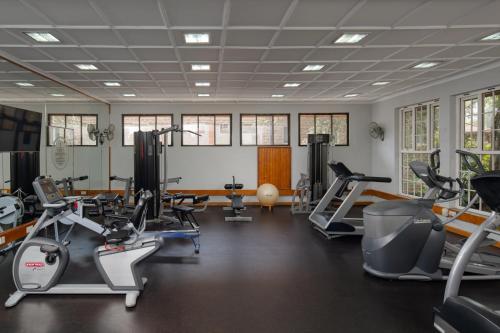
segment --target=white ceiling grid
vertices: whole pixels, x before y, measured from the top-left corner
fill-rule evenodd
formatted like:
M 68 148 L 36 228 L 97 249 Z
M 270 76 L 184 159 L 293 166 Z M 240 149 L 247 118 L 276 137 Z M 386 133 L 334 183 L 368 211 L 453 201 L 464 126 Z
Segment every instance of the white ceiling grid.
M 275 100 L 270 95 L 283 93 L 283 101 L 371 101 L 500 61 L 500 41 L 479 41 L 482 37 L 500 31 L 500 0 L 210 0 L 2 0 L 0 14 L 0 52 L 70 84 L 91 95 L 107 101 L 252 101 Z M 48 81 L 0 61 L 0 96 L 13 99 L 42 98 L 54 89 L 64 90 L 72 99 L 76 94 L 65 88 L 58 88 Z M 43 44 L 35 42 L 25 35 L 25 31 L 48 31 L 61 40 L 61 44 Z M 211 43 L 207 45 L 185 45 L 184 32 L 210 32 Z M 362 32 L 369 35 L 359 43 L 352 45 L 332 44 L 343 32 Z M 441 62 L 435 68 L 416 70 L 410 67 L 424 60 Z M 80 63 L 93 63 L 100 69 L 95 72 L 81 71 L 73 65 Z M 197 63 L 211 64 L 210 72 L 193 72 L 190 65 Z M 322 71 L 306 73 L 301 70 L 306 64 L 324 64 Z M 14 83 L 31 80 L 35 87 L 19 88 Z M 105 81 L 119 81 L 122 87 L 105 87 Z M 211 87 L 195 87 L 195 81 L 209 81 Z M 299 87 L 283 88 L 285 82 L 299 82 Z M 375 81 L 389 81 L 385 86 L 372 86 Z M 359 94 L 356 98 L 344 99 L 345 94 Z M 197 93 L 209 93 L 210 97 L 198 98 Z M 135 93 L 137 97 L 123 97 L 123 93 Z

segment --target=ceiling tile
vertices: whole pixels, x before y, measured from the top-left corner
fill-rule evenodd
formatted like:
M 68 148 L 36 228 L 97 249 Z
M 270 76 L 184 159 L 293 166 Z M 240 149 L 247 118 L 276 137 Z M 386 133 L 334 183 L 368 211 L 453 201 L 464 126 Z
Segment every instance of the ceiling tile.
M 129 86 L 134 88 L 139 87 L 145 88 L 146 87 L 157 87 L 157 85 L 156 81 L 137 80 L 136 81 L 130 80 L 129 81 L 125 81 L 125 84 Z
M 217 61 L 219 57 L 219 49 L 215 49 L 201 48 L 195 47 L 193 48 L 184 48 L 178 49 L 182 61 Z
M 110 21 L 111 25 L 145 26 L 164 25 L 156 0 L 140 0 L 140 8 L 138 8 L 138 4 L 136 0 L 107 0 L 94 3 L 103 11 L 106 18 Z
M 157 81 L 158 85 L 162 87 L 187 87 L 186 82 L 184 81 Z
M 431 56 L 431 58 L 435 59 L 440 58 L 459 58 L 464 57 L 472 53 L 477 52 L 486 48 L 488 48 L 485 46 L 455 46 L 438 53 Z
M 40 16 L 30 9 L 24 6 L 21 2 L 17 1 L 3 1 L 1 6 L 0 15 L 0 21 L 2 24 L 27 25 L 39 25 L 48 24 L 48 22 Z
M 245 80 L 245 81 L 251 78 L 253 76 L 250 74 L 232 73 L 222 73 L 221 75 L 221 79 L 224 80 Z
M 94 55 L 97 59 L 102 60 L 134 60 L 136 59 L 128 49 L 124 48 L 87 48 L 87 51 Z
M 268 74 L 256 73 L 252 78 L 252 80 L 259 81 L 281 81 L 285 76 L 286 75 L 278 74 Z
M 400 48 L 386 47 L 382 48 L 364 48 L 360 49 L 356 52 L 353 53 L 346 59 L 351 60 L 378 60 L 383 59 L 388 56 L 400 50 Z
M 310 55 L 308 56 L 307 60 L 310 61 L 314 60 L 323 61 L 341 60 L 350 54 L 359 49 L 353 48 L 319 48 Z
M 394 70 L 402 68 L 406 68 L 410 66 L 413 62 L 411 61 L 385 61 L 377 63 L 369 68 L 370 71 L 375 70 L 373 71 L 383 70 L 385 71 L 390 70 Z
M 418 71 L 414 70 L 407 70 L 405 71 L 400 71 L 391 73 L 383 78 L 385 79 L 383 80 L 393 80 L 406 79 L 412 76 L 416 76 L 418 73 Z
M 284 49 L 274 49 L 270 49 L 264 61 L 298 61 L 303 59 L 306 54 L 312 50 L 312 49 L 303 48 L 293 49 L 288 48 Z
M 137 71 L 141 72 L 145 70 L 143 68 L 140 63 L 134 62 L 106 62 L 105 65 L 107 67 L 111 70 L 117 72 L 132 72 Z
M 436 32 L 436 30 L 420 29 L 415 30 L 393 30 L 381 32 L 377 37 L 368 42 L 369 45 L 409 45 L 414 43 L 420 40 L 425 37 L 430 35 Z
M 374 64 L 374 62 L 344 62 L 336 64 L 332 67 L 331 71 L 358 71 L 363 70 L 370 66 Z
M 83 49 L 74 47 L 46 47 L 42 50 L 47 53 L 54 58 L 58 60 L 94 60 L 93 58 L 83 51 Z
M 159 63 L 161 62 L 155 63 L 148 63 L 146 62 L 142 64 L 147 68 L 148 71 L 153 72 L 179 72 L 181 71 L 180 67 L 178 63 Z
M 122 29 L 117 31 L 127 44 L 131 46 L 166 46 L 171 45 L 167 30 L 163 29 Z
M 109 72 L 108 72 L 84 72 L 86 73 L 82 73 L 82 75 L 91 80 L 96 80 L 115 81 L 120 79 L 113 73 Z
M 247 81 L 230 81 L 222 80 L 219 85 L 222 88 L 242 88 L 247 86 Z
M 212 0 L 208 1 L 190 0 L 184 0 L 180 1 L 176 0 L 163 0 L 162 2 L 164 5 L 171 25 L 176 26 L 218 26 L 222 25 L 222 17 L 224 4 L 225 0 Z M 198 10 L 193 10 L 194 7 Z
M 443 25 L 447 25 L 459 18 L 463 16 L 467 16 L 475 11 L 474 9 L 488 1 L 489 0 L 477 0 L 473 1 L 467 0 L 453 0 L 452 6 L 449 1 L 433 1 L 427 2 L 402 20 L 401 22 L 397 22 L 399 26 L 422 26 Z
M 276 46 L 314 46 L 319 43 L 322 39 L 328 35 L 329 31 L 319 30 L 285 30 L 281 31 L 275 43 Z
M 133 51 L 139 58 L 140 60 L 145 61 L 149 60 L 152 61 L 166 61 L 177 60 L 173 49 L 169 48 L 134 48 Z
M 62 64 L 55 62 L 40 62 L 36 63 L 32 63 L 30 64 L 38 68 L 43 71 L 51 72 L 58 71 L 73 71 Z
M 484 34 L 485 35 L 493 30 L 490 29 L 459 28 L 447 29 L 440 30 L 424 39 L 417 44 L 453 44 L 461 42 L 468 40 Z
M 320 80 L 328 80 L 326 81 L 334 80 L 332 81 L 339 80 L 344 80 L 356 73 L 354 72 L 337 72 L 339 73 L 333 72 L 325 72 L 317 79 Z
M 222 71 L 225 72 L 254 72 L 255 69 L 257 65 L 257 63 L 224 63 L 222 66 Z
M 121 45 L 121 43 L 114 32 L 110 29 L 64 29 L 63 32 L 71 37 L 79 44 L 82 45 Z
M 184 76 L 180 73 L 151 73 L 151 74 L 155 80 L 184 80 Z
M 350 78 L 350 80 L 375 80 L 380 77 L 388 73 L 386 72 L 361 72 Z
M 231 46 L 267 46 L 271 40 L 275 32 L 274 30 L 228 30 L 226 40 L 226 45 Z
M 229 25 L 234 26 L 278 26 L 286 11 L 291 3 L 291 0 L 275 0 L 271 1 L 265 0 L 231 0 L 231 14 L 229 20 Z
M 287 76 L 286 77 L 286 81 L 310 81 L 317 77 L 317 76 L 321 74 L 322 73 L 304 73 L 298 72 L 296 73 L 291 73 Z
M 189 72 L 191 73 L 186 73 L 188 80 L 196 80 L 211 81 L 215 81 L 217 78 L 217 74 L 215 73 L 197 73 Z
M 487 57 L 496 58 L 500 58 L 500 46 L 498 46 L 481 52 L 473 55 L 472 57 Z
M 281 73 L 285 73 L 290 72 L 293 68 L 297 66 L 297 64 L 295 63 L 262 63 L 258 69 L 259 72 L 268 72 Z
M 419 59 L 425 57 L 444 49 L 443 47 L 411 47 L 404 49 L 396 54 L 391 56 L 390 58 L 393 59 Z
M 500 11 L 500 1 L 489 1 L 489 5 L 479 6 L 479 5 L 485 3 L 485 0 L 479 1 L 467 1 L 477 6 L 477 7 L 466 15 L 460 18 L 453 22 L 454 24 L 471 25 L 475 25 L 498 24 L 499 19 L 498 14 Z
M 36 49 L 27 47 L 1 47 L 0 50 L 1 50 L 21 60 L 46 60 L 50 59 L 50 58 L 39 52 Z
M 80 25 L 84 26 L 99 25 L 103 25 L 104 23 L 99 17 L 97 13 L 90 5 L 87 1 L 71 0 L 46 0 L 42 1 L 32 0 L 27 0 L 30 4 L 39 10 L 52 20 L 55 24 L 62 25 Z M 34 24 L 30 22 L 29 24 Z
M 390 27 L 402 16 L 409 12 L 423 2 L 422 0 L 380 0 L 376 1 L 368 1 L 347 20 L 344 24 L 345 27 L 352 26 L 383 26 Z
M 356 4 L 357 0 L 341 1 L 310 0 L 308 1 L 300 1 L 296 7 L 291 17 L 287 22 L 287 26 L 297 26 L 306 27 L 311 26 L 315 27 L 326 26 L 334 27 L 347 13 Z
M 231 49 L 225 48 L 223 57 L 224 61 L 256 61 L 260 60 L 261 57 L 265 50 L 261 49 Z
M 123 80 L 151 80 L 150 76 L 146 73 L 118 73 L 117 75 Z

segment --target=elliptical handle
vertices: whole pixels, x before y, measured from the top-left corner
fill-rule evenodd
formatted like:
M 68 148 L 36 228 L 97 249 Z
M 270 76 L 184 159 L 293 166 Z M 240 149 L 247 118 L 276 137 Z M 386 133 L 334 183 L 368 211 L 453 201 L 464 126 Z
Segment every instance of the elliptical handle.
M 481 161 L 477 155 L 463 150 L 457 149 L 456 152 L 458 154 L 463 158 L 465 165 L 469 170 L 477 174 L 484 174 L 486 171 Z M 476 165 L 476 167 L 474 167 L 471 163 L 472 160 Z
M 433 170 L 437 171 L 440 167 L 440 154 L 441 150 L 439 149 L 437 149 L 431 153 L 430 156 L 430 165 Z

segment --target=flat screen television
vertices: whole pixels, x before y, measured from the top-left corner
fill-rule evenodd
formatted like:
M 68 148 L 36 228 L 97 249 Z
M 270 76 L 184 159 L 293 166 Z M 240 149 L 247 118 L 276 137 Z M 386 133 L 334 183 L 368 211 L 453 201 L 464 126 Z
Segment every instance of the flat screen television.
M 41 113 L 4 105 L 0 105 L 0 151 L 4 152 L 9 151 L 39 151 L 41 138 L 42 117 Z

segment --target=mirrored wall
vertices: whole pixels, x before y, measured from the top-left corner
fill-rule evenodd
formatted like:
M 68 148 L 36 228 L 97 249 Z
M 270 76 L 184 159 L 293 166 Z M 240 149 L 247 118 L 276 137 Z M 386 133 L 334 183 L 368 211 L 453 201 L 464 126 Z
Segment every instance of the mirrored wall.
M 0 185 L 2 192 L 13 192 L 20 188 L 24 191 L 24 187 L 31 183 L 33 175 L 51 175 L 56 181 L 72 178 L 83 178 L 73 183 L 76 193 L 90 194 L 108 189 L 109 183 L 109 143 L 114 135 L 105 131 L 109 126 L 109 109 L 107 104 L 96 101 L 78 92 L 42 76 L 4 60 L 0 60 Z

